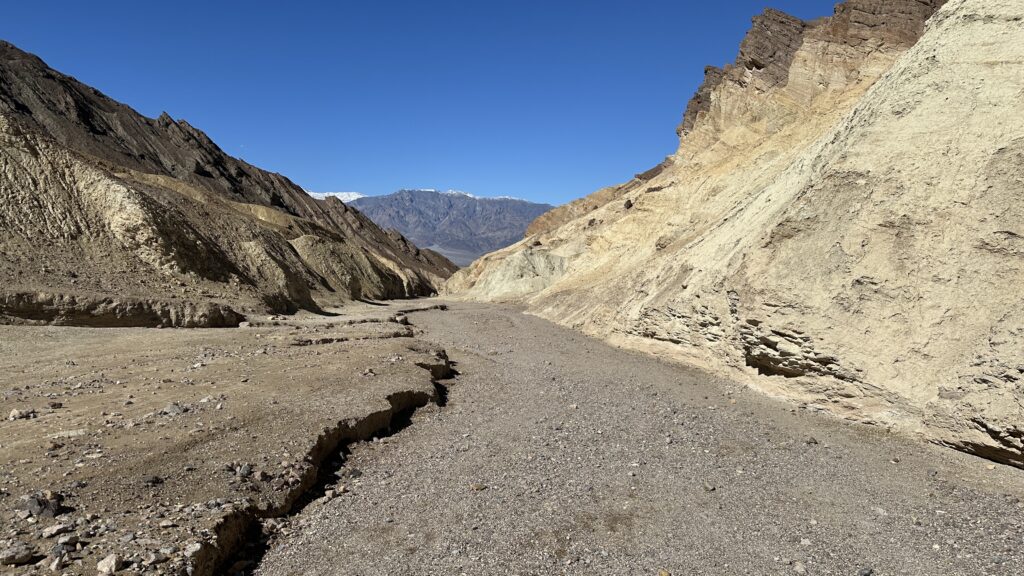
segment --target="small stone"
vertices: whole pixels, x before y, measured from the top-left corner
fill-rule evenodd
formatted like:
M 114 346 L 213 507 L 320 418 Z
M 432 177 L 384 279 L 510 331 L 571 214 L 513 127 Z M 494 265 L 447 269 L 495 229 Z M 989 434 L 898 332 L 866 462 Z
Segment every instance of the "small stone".
M 793 566 L 793 571 L 797 574 L 807 574 L 807 570 L 805 565 L 801 562 L 796 562 Z
M 67 558 L 66 554 L 62 553 L 53 557 L 49 562 L 48 567 L 51 572 L 60 572 L 64 568 Z
M 33 549 L 24 543 L 15 543 L 14 545 L 0 551 L 0 565 L 17 566 L 26 564 L 32 561 L 35 555 Z
M 60 514 L 63 510 L 62 504 L 63 500 L 63 495 L 50 491 L 44 491 L 44 492 L 22 497 L 20 501 L 16 506 L 16 509 L 26 511 L 35 517 L 52 518 Z
M 858 576 L 873 576 L 875 573 L 874 569 L 871 567 L 862 567 L 858 572 Z
M 160 412 L 161 415 L 170 416 L 175 416 L 180 415 L 188 411 L 188 408 L 184 406 L 177 402 L 172 402 Z
M 14 409 L 9 413 L 8 420 L 13 421 L 23 419 L 28 419 L 36 417 L 36 412 L 34 409 L 30 409 L 22 410 Z
M 152 487 L 163 484 L 164 480 L 158 476 L 153 475 L 147 476 L 143 479 L 143 484 Z
M 71 531 L 72 527 L 66 524 L 57 524 L 43 529 L 42 534 L 43 538 L 50 538 L 61 534 L 65 534 Z
M 112 575 L 122 568 L 123 562 L 121 558 L 115 554 L 110 554 L 97 563 L 97 572 L 101 575 Z
M 660 569 L 658 573 L 658 576 L 672 576 L 670 572 L 664 569 Z
M 487 486 L 483 484 L 479 483 L 472 483 L 471 485 L 470 483 L 470 488 L 474 491 L 483 491 L 487 489 Z

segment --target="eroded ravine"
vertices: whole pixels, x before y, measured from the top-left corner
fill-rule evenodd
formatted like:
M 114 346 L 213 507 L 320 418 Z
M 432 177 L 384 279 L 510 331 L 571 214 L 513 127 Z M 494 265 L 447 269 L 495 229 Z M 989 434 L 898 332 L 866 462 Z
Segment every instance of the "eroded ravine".
M 345 462 L 353 444 L 390 438 L 411 425 L 413 413 L 431 403 L 441 408 L 447 401 L 447 387 L 440 381 L 435 381 L 435 393 L 431 395 L 412 393 L 395 394 L 387 398 L 392 408 L 371 414 L 362 420 L 340 422 L 337 426 L 324 432 L 306 458 L 312 464 L 300 485 L 293 489 L 282 506 L 271 509 L 254 508 L 241 510 L 218 527 L 216 544 L 205 548 L 196 556 L 192 574 L 201 576 L 218 574 L 239 575 L 252 574 L 281 531 L 287 528 L 291 519 L 300 514 L 312 502 L 331 498 L 344 490 Z M 456 375 L 446 357 L 442 363 L 426 368 L 446 379 Z

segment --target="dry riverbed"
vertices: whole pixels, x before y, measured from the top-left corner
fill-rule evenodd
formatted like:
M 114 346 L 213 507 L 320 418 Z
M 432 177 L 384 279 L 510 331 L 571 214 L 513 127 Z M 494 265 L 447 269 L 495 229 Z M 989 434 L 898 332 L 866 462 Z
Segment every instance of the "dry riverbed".
M 0 574 L 258 574 L 262 575 L 651 574 L 1019 575 L 1024 564 L 1024 475 L 1021 471 L 770 400 L 700 371 L 614 348 L 508 307 L 459 303 L 445 311 L 428 302 L 345 308 L 336 316 L 271 317 L 236 330 L 163 330 L 0 327 L 0 488 Z
M 705 373 L 614 348 L 511 308 L 459 303 L 447 311 L 411 315 L 426 340 L 448 351 L 461 374 L 449 386 L 449 402 L 443 409 L 417 412 L 410 426 L 386 442 L 355 446 L 340 475 L 347 492 L 334 499 L 315 501 L 289 520 L 290 531 L 274 543 L 257 573 L 266 576 L 319 575 L 597 574 L 608 575 L 770 574 L 1018 576 L 1024 572 L 1024 475 L 1021 471 L 869 427 L 832 419 L 763 397 Z

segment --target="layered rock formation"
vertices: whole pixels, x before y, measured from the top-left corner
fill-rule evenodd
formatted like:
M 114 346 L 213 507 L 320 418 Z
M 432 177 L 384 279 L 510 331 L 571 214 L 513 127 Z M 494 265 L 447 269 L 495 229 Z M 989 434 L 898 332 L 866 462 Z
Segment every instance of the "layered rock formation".
M 41 60 L 0 41 L 0 320 L 95 325 L 236 326 L 246 310 L 293 312 L 364 298 L 398 298 L 430 294 L 455 266 L 431 251 L 421 251 L 398 234 L 384 231 L 337 199 L 314 200 L 284 176 L 263 171 L 224 153 L 202 132 L 165 114 L 153 120 L 46 66 Z
M 849 0 L 831 18 L 805 23 L 771 10 L 756 18 L 735 64 L 709 72 L 680 125 L 680 150 L 653 172 L 558 209 L 535 222 L 526 241 L 484 258 L 449 281 L 447 291 L 469 298 L 522 301 L 534 313 L 630 347 L 701 364 L 811 408 L 919 434 L 932 440 L 1024 467 L 1024 317 L 1020 309 L 1024 273 L 1024 6 L 1012 0 L 889 1 Z
M 460 192 L 428 190 L 402 190 L 389 195 L 357 198 L 349 202 L 383 228 L 397 230 L 419 246 L 434 250 L 460 265 L 467 265 L 482 255 L 512 245 L 521 238 L 532 221 L 553 207 L 549 205 L 533 203 L 513 198 L 481 198 Z

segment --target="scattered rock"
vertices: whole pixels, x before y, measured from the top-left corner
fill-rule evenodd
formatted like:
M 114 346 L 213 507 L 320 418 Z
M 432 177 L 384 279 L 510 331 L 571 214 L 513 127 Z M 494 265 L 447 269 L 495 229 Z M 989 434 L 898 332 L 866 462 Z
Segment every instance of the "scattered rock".
M 14 409 L 9 413 L 8 420 L 12 421 L 24 419 L 29 419 L 37 417 L 36 409 L 26 409 L 24 410 Z
M 183 414 L 189 411 L 188 407 L 183 405 L 178 402 L 172 402 L 166 407 L 160 411 L 160 414 L 166 416 L 175 416 Z
M 20 502 L 16 505 L 16 509 L 25 511 L 36 517 L 45 518 L 52 518 L 64 512 L 63 501 L 63 495 L 50 491 L 45 491 L 35 494 L 21 497 Z
M 114 554 L 110 554 L 97 563 L 97 572 L 101 575 L 110 575 L 114 574 L 123 567 L 123 561 L 120 556 Z
M 42 534 L 43 538 L 51 538 L 55 536 L 68 533 L 72 530 L 72 526 L 65 524 L 57 524 L 43 529 Z
M 32 548 L 25 544 L 20 542 L 0 551 L 0 565 L 14 566 L 18 566 L 30 563 L 33 559 L 35 554 Z
M 48 564 L 48 569 L 52 572 L 57 572 L 61 571 L 64 567 L 67 561 L 67 554 L 62 552 L 51 557 Z

